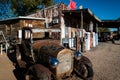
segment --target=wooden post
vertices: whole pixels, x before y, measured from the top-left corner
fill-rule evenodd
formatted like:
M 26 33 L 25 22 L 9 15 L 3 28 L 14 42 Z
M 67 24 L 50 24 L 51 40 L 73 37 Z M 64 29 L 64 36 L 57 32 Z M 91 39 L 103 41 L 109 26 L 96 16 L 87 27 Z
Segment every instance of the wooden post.
M 8 45 L 6 42 L 5 47 L 6 52 L 7 54 Z
M 13 29 L 12 31 L 12 25 L 10 25 L 10 37 L 12 34 Z
M 76 37 L 76 51 L 80 51 L 80 40 L 78 34 Z
M 84 46 L 83 33 L 83 12 L 81 8 L 81 27 L 82 31 L 81 42 L 81 52 L 85 51 L 84 50 Z
M 96 31 L 94 32 L 98 33 L 98 23 L 96 23 Z
M 6 24 L 5 27 L 5 37 L 8 33 L 8 28 Z
M 0 50 L 1 54 L 2 56 L 2 49 L 3 51 L 2 47 L 2 43 L 0 46 L 0 47 L 1 52 Z

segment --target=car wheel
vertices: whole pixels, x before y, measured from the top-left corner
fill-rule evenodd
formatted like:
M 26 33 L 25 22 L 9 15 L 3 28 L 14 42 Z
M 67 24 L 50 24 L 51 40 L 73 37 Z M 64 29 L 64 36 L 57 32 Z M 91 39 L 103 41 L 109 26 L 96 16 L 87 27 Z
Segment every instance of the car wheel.
M 50 70 L 44 66 L 40 64 L 36 64 L 32 66 L 31 66 L 28 71 L 26 75 L 26 80 L 54 80 L 54 79 Z
M 75 67 L 74 70 L 77 75 L 78 76 L 84 80 L 92 80 L 94 72 L 93 71 L 92 64 L 88 58 L 83 56 L 78 62 L 76 59 L 75 63 Z

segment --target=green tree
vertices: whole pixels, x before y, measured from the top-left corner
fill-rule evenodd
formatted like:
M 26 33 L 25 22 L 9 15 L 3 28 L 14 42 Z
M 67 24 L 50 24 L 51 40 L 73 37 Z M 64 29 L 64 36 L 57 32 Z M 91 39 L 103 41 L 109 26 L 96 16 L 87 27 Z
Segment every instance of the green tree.
M 120 21 L 120 17 L 116 20 Z
M 11 0 L 12 6 L 13 11 L 16 13 L 18 13 L 19 17 L 21 15 L 27 15 L 31 13 L 36 11 L 38 9 L 38 5 L 44 5 L 46 7 L 51 6 L 53 4 L 53 0 Z
M 46 7 L 53 5 L 54 1 L 53 3 L 53 0 L 2 0 L 2 3 L 7 1 L 11 1 L 11 8 L 15 14 L 19 15 L 17 16 L 22 16 L 27 15 L 31 13 L 32 13 L 38 9 L 38 5 L 44 5 Z
M 10 0 L 0 0 L 1 5 L 2 3 L 6 3 Z
M 45 4 L 45 8 L 46 7 L 50 6 L 54 4 L 54 0 L 43 0 L 42 2 L 44 6 Z
M 11 5 L 10 1 L 6 1 L 6 2 L 1 1 L 0 6 L 0 19 L 7 19 L 5 18 L 15 17 L 16 15 L 15 16 L 11 9 L 10 7 Z
M 104 28 L 100 27 L 102 28 L 98 28 L 98 32 L 110 32 L 109 28 Z

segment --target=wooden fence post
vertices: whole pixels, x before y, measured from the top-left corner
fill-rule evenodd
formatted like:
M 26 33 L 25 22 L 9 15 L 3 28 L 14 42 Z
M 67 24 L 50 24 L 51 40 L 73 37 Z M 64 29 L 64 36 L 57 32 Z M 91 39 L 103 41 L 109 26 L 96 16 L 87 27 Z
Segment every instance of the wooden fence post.
M 5 46 L 5 50 L 7 54 L 8 47 L 8 44 L 6 42 Z
M 2 56 L 2 49 L 3 51 L 2 47 L 2 43 L 0 46 L 0 47 L 1 52 L 0 50 L 1 54 Z

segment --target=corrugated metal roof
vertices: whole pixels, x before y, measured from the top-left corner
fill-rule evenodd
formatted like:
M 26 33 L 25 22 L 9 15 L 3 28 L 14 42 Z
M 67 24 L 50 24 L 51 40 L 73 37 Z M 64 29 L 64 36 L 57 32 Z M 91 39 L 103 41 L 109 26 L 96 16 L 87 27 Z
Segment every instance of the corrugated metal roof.
M 24 19 L 37 20 L 45 20 L 45 18 L 41 18 L 31 17 L 26 16 L 28 17 L 24 16 L 17 16 L 19 17 L 7 18 L 9 19 L 0 20 L 1 22 L 4 21 L 12 20 L 19 19 Z

